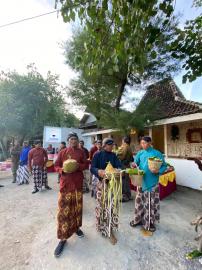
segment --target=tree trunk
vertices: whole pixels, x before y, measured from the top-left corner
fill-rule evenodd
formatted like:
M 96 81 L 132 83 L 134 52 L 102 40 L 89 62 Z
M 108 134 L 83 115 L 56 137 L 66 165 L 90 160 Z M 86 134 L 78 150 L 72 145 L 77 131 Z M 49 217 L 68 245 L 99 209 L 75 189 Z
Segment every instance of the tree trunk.
M 6 145 L 5 147 L 4 143 L 2 139 L 0 139 L 0 146 L 2 150 L 3 158 L 5 160 L 6 160 L 8 156 L 7 157 Z
M 22 145 L 26 137 L 25 133 L 24 135 L 20 136 L 18 139 L 18 140 L 20 144 L 21 145 Z
M 119 112 L 120 107 L 121 99 L 124 93 L 126 84 L 127 84 L 127 78 L 126 78 L 122 80 L 120 86 L 118 93 L 117 100 L 116 98 L 116 103 L 115 107 L 117 111 L 118 110 Z

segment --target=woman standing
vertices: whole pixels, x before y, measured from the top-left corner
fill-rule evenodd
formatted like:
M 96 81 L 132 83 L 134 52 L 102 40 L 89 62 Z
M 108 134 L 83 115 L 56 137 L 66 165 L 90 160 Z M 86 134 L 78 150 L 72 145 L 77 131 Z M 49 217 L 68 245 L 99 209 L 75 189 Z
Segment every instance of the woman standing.
M 157 150 L 153 148 L 151 144 L 153 142 L 149 136 L 146 136 L 141 139 L 141 146 L 142 150 L 138 152 L 135 158 L 135 162 L 138 167 L 142 170 L 144 170 L 145 174 L 143 178 L 143 182 L 142 187 L 138 188 L 138 191 L 135 200 L 135 210 L 134 219 L 130 223 L 130 227 L 134 227 L 142 225 L 144 229 L 153 232 L 156 230 L 155 223 L 160 221 L 160 209 L 159 188 L 158 183 L 159 179 L 159 175 L 163 173 L 167 169 L 167 165 L 162 154 Z M 155 169 L 149 169 L 148 163 L 148 159 L 152 157 L 156 157 L 162 160 L 162 164 L 159 170 Z

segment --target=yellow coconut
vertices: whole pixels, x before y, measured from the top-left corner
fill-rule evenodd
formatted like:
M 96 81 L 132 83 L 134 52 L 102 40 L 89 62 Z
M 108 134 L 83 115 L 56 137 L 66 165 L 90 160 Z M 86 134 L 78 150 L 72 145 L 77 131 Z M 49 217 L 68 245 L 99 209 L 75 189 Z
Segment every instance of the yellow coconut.
M 105 172 L 108 173 L 116 173 L 117 171 L 118 170 L 114 168 L 110 162 L 109 162 L 106 168 L 105 167 Z
M 78 164 L 76 160 L 72 159 L 69 159 L 63 162 L 63 171 L 66 173 L 70 173 L 75 172 L 78 168 Z

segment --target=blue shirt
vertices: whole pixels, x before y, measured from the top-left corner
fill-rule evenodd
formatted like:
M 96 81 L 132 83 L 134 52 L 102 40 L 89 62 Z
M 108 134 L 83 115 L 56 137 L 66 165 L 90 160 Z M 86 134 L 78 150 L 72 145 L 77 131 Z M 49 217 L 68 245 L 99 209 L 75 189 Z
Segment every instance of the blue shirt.
M 91 168 L 90 170 L 92 174 L 99 178 L 98 174 L 98 170 L 105 170 L 105 169 L 107 165 L 109 161 L 113 167 L 119 169 L 121 169 L 122 166 L 120 161 L 117 157 L 115 153 L 111 152 L 108 152 L 104 150 L 97 152 L 94 156 L 91 164 Z
M 145 191 L 151 191 L 153 187 L 157 185 L 159 180 L 159 175 L 163 173 L 166 170 L 167 166 L 164 158 L 161 152 L 151 147 L 147 148 L 149 149 L 139 151 L 136 156 L 135 158 L 135 162 L 139 168 L 139 169 L 144 170 L 145 174 L 143 178 L 142 190 Z M 148 159 L 151 157 L 155 157 L 160 158 L 163 162 L 158 174 L 154 174 L 149 170 L 148 163 Z
M 28 157 L 29 151 L 32 149 L 28 146 L 25 147 L 24 146 L 20 154 L 20 165 L 23 166 L 28 164 Z

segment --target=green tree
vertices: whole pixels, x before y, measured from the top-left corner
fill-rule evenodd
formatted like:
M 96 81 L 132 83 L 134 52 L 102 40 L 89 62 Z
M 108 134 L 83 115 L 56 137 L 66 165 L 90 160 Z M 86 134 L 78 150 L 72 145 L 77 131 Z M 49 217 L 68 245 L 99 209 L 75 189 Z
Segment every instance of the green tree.
M 92 63 L 89 67 L 91 72 L 103 63 L 98 56 L 103 56 L 103 59 L 111 58 L 113 65 L 113 69 L 117 70 L 119 66 L 119 58 L 129 59 L 127 68 L 129 73 L 137 75 L 143 74 L 149 61 L 148 54 L 150 54 L 152 58 L 156 58 L 158 54 L 156 47 L 161 39 L 161 33 L 170 28 L 175 2 L 175 0 L 135 0 L 89 0 L 85 1 L 81 0 L 70 1 L 64 0 L 56 0 L 56 5 L 61 3 L 61 12 L 65 22 L 74 21 L 78 17 L 85 27 L 91 34 L 90 40 L 86 49 L 86 54 L 92 54 L 93 58 Z M 201 48 L 202 32 L 202 18 L 200 14 L 194 19 L 186 22 L 184 29 L 176 28 L 176 36 L 171 44 L 167 48 L 167 53 L 171 51 L 174 58 L 184 62 L 182 67 L 185 69 L 186 73 L 183 78 L 183 82 L 194 80 L 202 75 L 202 52 Z M 113 44 L 110 50 L 106 51 L 105 48 L 106 39 L 109 32 L 113 34 Z M 202 7 L 202 0 L 193 0 L 193 7 Z M 156 24 L 160 19 L 162 24 Z M 94 46 L 94 40 L 96 40 L 97 46 Z M 113 71 L 109 70 L 110 74 Z
M 21 75 L 14 71 L 7 73 L 2 72 L 0 82 L 0 137 L 2 138 L 6 136 L 16 137 L 20 140 L 31 137 L 35 135 L 42 135 L 44 125 L 52 125 L 61 126 L 65 124 L 67 126 L 73 125 L 78 123 L 78 120 L 71 114 L 67 111 L 65 102 L 62 93 L 63 89 L 58 85 L 58 77 L 48 72 L 46 80 L 44 79 L 34 66 L 30 65 L 28 68 L 27 74 Z
M 183 29 L 176 29 L 177 34 L 175 40 L 171 44 L 172 56 L 176 58 L 176 59 L 180 59 L 183 63 L 183 67 L 186 72 L 182 79 L 185 84 L 187 80 L 191 82 L 202 76 L 202 13 L 194 19 L 186 21 L 185 25 Z M 196 7 L 202 7 L 202 0 L 195 0 L 192 4 Z
M 126 89 L 126 85 L 140 83 L 146 79 L 157 78 L 170 74 L 178 65 L 171 63 L 171 55 L 167 47 L 173 36 L 176 25 L 175 21 L 170 17 L 173 11 L 172 0 L 167 0 L 160 2 L 156 0 L 148 1 L 144 0 L 130 1 L 123 1 L 119 0 L 115 1 L 81 1 L 76 1 L 60 1 L 62 4 L 61 11 L 65 22 L 66 21 L 74 20 L 78 16 L 83 23 L 84 32 L 83 36 L 73 38 L 75 42 L 72 48 L 71 53 L 67 53 L 69 59 L 68 63 L 82 73 L 85 73 L 85 77 L 93 75 L 96 77 L 101 74 L 105 75 L 105 82 L 107 76 L 111 77 L 111 81 L 115 83 L 117 92 L 115 105 L 117 110 L 120 108 L 122 97 Z M 85 41 L 82 45 L 81 40 Z
M 194 0 L 193 2 L 193 6 L 196 7 L 201 7 L 202 5 L 202 0 Z
M 81 29 L 78 31 L 74 31 L 72 39 L 65 44 L 65 55 L 67 64 L 73 68 L 78 74 L 77 78 L 71 81 L 68 94 L 70 94 L 75 104 L 84 107 L 89 111 L 95 115 L 100 126 L 107 126 L 123 128 L 126 123 L 125 119 L 132 119 L 133 123 L 128 125 L 133 127 L 140 125 L 140 121 L 135 117 L 128 116 L 131 114 L 121 110 L 124 101 L 129 99 L 128 92 L 134 91 L 139 91 L 143 87 L 141 82 L 143 82 L 144 86 L 153 81 L 166 77 L 175 72 L 176 72 L 179 66 L 177 61 L 172 61 L 170 54 L 167 54 L 166 49 L 167 46 L 172 37 L 172 29 L 171 29 L 162 35 L 161 43 L 156 48 L 159 53 L 155 60 L 148 55 L 149 62 L 142 75 L 128 73 L 128 58 L 120 58 L 118 62 L 118 66 L 116 70 L 114 69 L 113 62 L 110 57 L 104 60 L 102 55 L 97 61 L 100 59 L 100 66 L 89 73 L 89 68 L 92 64 L 92 54 L 86 54 L 86 46 L 88 46 L 91 34 L 87 29 Z M 108 33 L 108 37 L 106 38 L 105 51 L 111 51 L 111 46 L 113 42 L 112 34 Z M 93 47 L 97 46 L 96 40 Z M 141 116 L 139 119 L 145 120 Z

